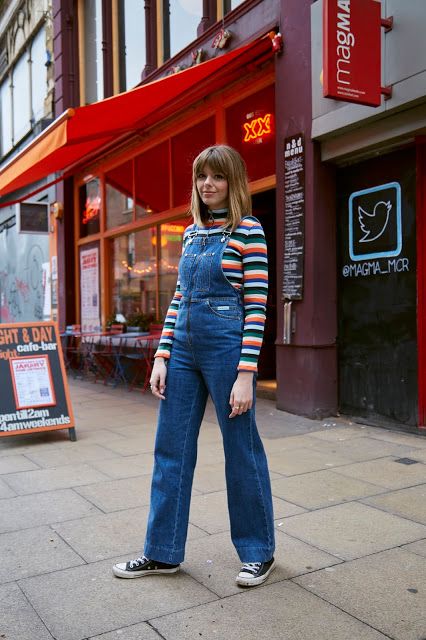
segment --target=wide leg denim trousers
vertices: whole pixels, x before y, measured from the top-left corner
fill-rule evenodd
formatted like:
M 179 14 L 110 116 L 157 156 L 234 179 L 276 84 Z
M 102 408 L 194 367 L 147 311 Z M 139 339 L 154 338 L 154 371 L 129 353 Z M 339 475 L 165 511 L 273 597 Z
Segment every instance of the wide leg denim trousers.
M 160 406 L 155 448 L 150 507 L 144 553 L 149 558 L 172 564 L 180 563 L 184 560 L 193 477 L 197 456 L 197 440 L 209 393 L 214 404 L 223 439 L 228 506 L 232 541 L 242 562 L 268 561 L 274 553 L 274 533 L 271 488 L 266 456 L 255 422 L 255 401 L 252 409 L 241 415 L 230 419 L 230 393 L 237 376 L 237 371 L 241 350 L 244 315 L 241 293 L 232 286 L 222 272 L 222 257 L 229 238 L 229 231 L 209 237 L 198 237 L 196 231 L 186 244 L 179 266 L 179 279 L 183 296 L 180 302 L 167 374 L 165 400 L 160 401 Z

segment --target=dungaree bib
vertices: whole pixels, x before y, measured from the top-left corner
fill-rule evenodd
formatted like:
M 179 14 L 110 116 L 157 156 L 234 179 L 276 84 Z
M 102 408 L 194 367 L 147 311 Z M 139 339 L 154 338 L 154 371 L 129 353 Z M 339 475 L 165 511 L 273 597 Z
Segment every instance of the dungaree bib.
M 274 533 L 271 488 L 266 458 L 255 422 L 255 392 L 252 409 L 231 419 L 230 394 L 236 378 L 241 349 L 244 323 L 244 311 L 242 293 L 231 285 L 222 271 L 222 258 L 230 235 L 229 231 L 201 236 L 196 227 L 186 241 L 179 267 L 180 288 L 183 294 L 179 306 L 170 358 L 167 367 L 165 400 L 161 400 L 155 448 L 155 459 L 151 492 L 151 503 L 144 552 L 147 557 L 163 562 L 175 564 L 183 561 L 186 541 L 193 476 L 197 455 L 197 439 L 209 394 L 212 398 L 223 439 L 225 458 L 225 470 L 232 541 L 242 562 L 268 561 L 274 553 Z

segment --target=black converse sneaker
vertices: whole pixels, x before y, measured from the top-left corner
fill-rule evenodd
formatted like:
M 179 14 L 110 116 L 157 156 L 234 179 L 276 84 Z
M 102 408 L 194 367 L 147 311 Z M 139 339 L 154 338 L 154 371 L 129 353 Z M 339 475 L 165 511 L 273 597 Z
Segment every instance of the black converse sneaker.
M 148 575 L 161 574 L 168 574 L 175 573 L 179 570 L 180 566 L 179 564 L 169 564 L 149 559 L 142 555 L 142 556 L 124 563 L 118 563 L 114 565 L 112 570 L 114 575 L 121 578 L 136 578 Z
M 273 556 L 268 562 L 261 562 L 243 563 L 239 574 L 236 579 L 237 584 L 244 586 L 256 586 L 264 582 L 275 567 L 275 561 Z

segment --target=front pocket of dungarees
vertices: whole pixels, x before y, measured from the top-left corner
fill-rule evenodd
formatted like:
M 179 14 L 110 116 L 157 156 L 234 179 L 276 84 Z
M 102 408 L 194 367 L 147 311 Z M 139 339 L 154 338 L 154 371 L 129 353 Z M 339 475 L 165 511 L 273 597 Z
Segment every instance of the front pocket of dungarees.
M 214 302 L 208 301 L 208 306 L 211 312 L 215 315 L 221 318 L 229 320 L 242 320 L 242 312 L 241 308 L 238 304 L 232 303 L 226 304 L 226 302 Z
M 185 251 L 182 255 L 179 265 L 179 272 L 178 276 L 179 278 L 181 291 L 188 288 L 190 282 L 192 269 L 194 264 L 197 257 L 197 253 L 190 253 L 189 251 Z

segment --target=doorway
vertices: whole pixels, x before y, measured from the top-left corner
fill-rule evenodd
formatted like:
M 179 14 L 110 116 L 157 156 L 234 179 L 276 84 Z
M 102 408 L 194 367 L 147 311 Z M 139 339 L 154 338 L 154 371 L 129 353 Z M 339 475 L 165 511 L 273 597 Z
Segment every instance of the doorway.
M 276 389 L 276 348 L 275 348 L 277 320 L 276 293 L 276 241 L 275 189 L 253 195 L 252 200 L 253 214 L 261 223 L 264 230 L 267 244 L 268 254 L 268 260 L 269 282 L 267 304 L 267 312 L 263 344 L 259 360 L 259 365 L 258 380 L 261 381 L 260 388 L 264 387 Z M 270 380 L 272 385 L 267 385 Z

